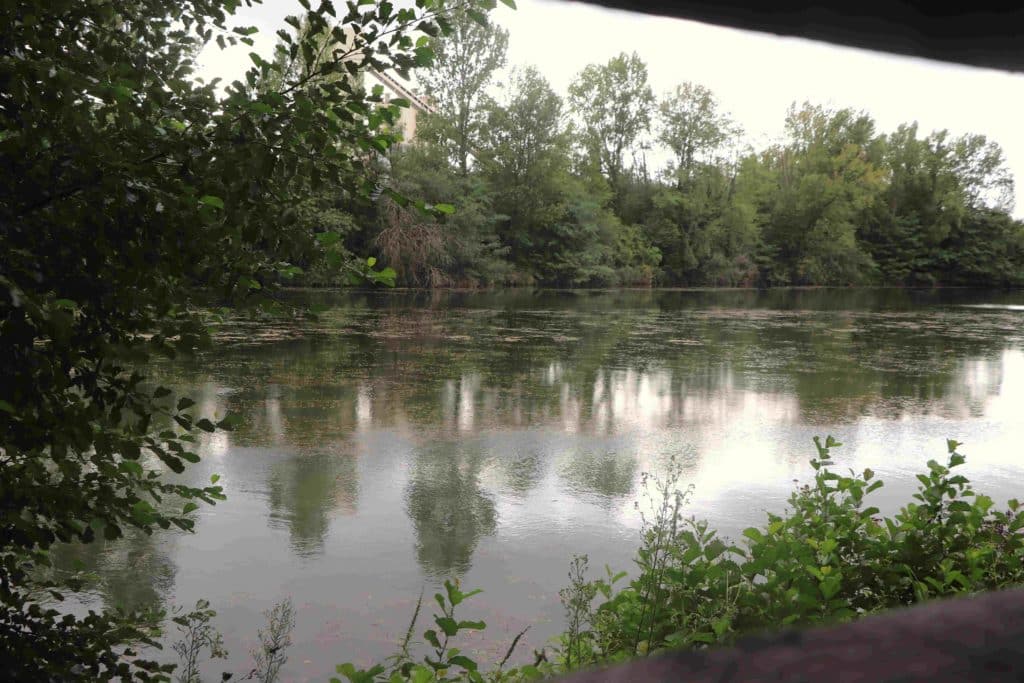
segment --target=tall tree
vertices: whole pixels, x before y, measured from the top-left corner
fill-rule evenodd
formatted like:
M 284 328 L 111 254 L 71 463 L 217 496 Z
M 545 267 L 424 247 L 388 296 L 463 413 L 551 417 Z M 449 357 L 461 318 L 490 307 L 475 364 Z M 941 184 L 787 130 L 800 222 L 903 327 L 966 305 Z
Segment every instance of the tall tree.
M 874 121 L 865 114 L 849 109 L 833 110 L 805 103 L 802 107 L 791 106 L 786 121 L 789 143 L 769 151 L 778 173 L 779 185 L 765 237 L 776 248 L 781 280 L 795 284 L 849 284 L 862 281 L 875 265 L 857 240 L 857 231 L 883 187 L 884 175 L 878 165 L 882 150 L 874 134 Z
M 501 231 L 502 241 L 510 247 L 513 260 L 521 266 L 527 266 L 536 254 L 536 234 L 550 226 L 564 212 L 564 194 L 568 179 L 568 138 L 562 120 L 562 101 L 535 67 L 513 70 L 500 99 L 487 98 L 484 105 L 486 124 L 482 131 L 480 148 L 483 174 L 495 193 L 495 210 L 505 217 Z
M 1009 213 L 1013 208 L 1014 179 L 1006 165 L 1006 160 L 1001 146 L 982 135 L 974 134 L 966 134 L 953 141 L 952 156 L 953 169 L 960 181 L 965 203 L 969 208 L 977 210 L 990 209 Z
M 918 136 L 918 124 L 899 125 L 896 131 L 883 137 L 884 150 L 883 167 L 888 177 L 888 182 L 879 197 L 879 202 L 871 218 L 862 225 L 858 235 L 877 264 L 884 282 L 897 284 L 926 284 L 935 282 L 935 256 L 942 242 L 948 238 L 954 226 L 963 220 L 966 210 L 956 175 L 950 163 L 944 132 L 923 138 Z
M 582 145 L 591 162 L 607 177 L 613 188 L 618 188 L 628 154 L 639 139 L 649 131 L 655 98 L 648 82 L 647 66 L 635 52 L 630 55 L 622 53 L 603 65 L 590 64 L 579 74 L 569 88 L 569 101 L 572 109 L 582 125 Z
M 896 131 L 884 137 L 884 164 L 889 179 L 872 218 L 863 224 L 860 236 L 878 264 L 884 279 L 889 282 L 911 284 L 932 284 L 951 277 L 963 282 L 960 272 L 970 262 L 970 271 L 980 284 L 985 281 L 982 253 L 992 255 L 992 281 L 1006 282 L 995 254 L 1006 246 L 1007 232 L 988 229 L 1005 225 L 991 218 L 993 212 L 1006 214 L 1012 206 L 1013 181 L 1006 167 L 1001 147 L 982 136 L 969 134 L 952 139 L 947 131 L 936 131 L 924 138 L 918 137 L 917 123 L 898 127 Z M 980 239 L 990 240 L 995 235 L 1005 235 L 987 251 L 969 247 L 976 228 L 986 235 Z
M 467 175 L 469 158 L 476 141 L 480 123 L 479 103 L 496 70 L 505 66 L 509 32 L 475 11 L 456 11 L 451 18 L 448 34 L 433 42 L 434 61 L 430 68 L 422 72 L 420 80 L 439 115 L 435 131 L 451 146 L 450 155 L 462 175 Z
M 659 140 L 675 154 L 674 167 L 671 171 L 680 186 L 692 176 L 698 163 L 714 164 L 720 161 L 722 149 L 727 143 L 736 141 L 743 131 L 726 114 L 720 111 L 719 103 L 710 90 L 701 85 L 687 82 L 679 85 L 659 105 L 660 125 Z

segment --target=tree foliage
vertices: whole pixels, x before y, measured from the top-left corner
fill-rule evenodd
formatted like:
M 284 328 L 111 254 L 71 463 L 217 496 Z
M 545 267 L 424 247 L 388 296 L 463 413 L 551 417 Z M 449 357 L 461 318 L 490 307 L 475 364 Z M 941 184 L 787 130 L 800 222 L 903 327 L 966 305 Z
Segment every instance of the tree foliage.
M 733 643 L 738 637 L 780 626 L 807 626 L 855 619 L 875 613 L 932 599 L 1014 586 L 1023 579 L 1019 561 L 1024 552 L 1024 511 L 1016 499 L 999 509 L 991 498 L 975 491 L 966 477 L 955 470 L 967 461 L 950 440 L 945 464 L 930 459 L 911 500 L 893 516 L 882 516 L 870 495 L 884 485 L 870 469 L 844 476 L 835 471 L 831 450 L 841 445 L 832 438 L 814 439 L 819 453 L 811 462 L 813 480 L 793 491 L 785 514 L 769 514 L 763 524 L 743 530 L 742 543 L 729 543 L 704 521 L 683 517 L 682 508 L 689 493 L 678 489 L 679 469 L 671 470 L 665 481 L 652 480 L 654 514 L 645 526 L 636 559 L 640 572 L 626 587 L 614 586 L 626 572 L 593 581 L 575 580 L 569 598 L 584 595 L 576 628 L 562 635 L 562 659 L 569 667 L 604 664 L 668 649 Z
M 569 103 L 581 123 L 580 141 L 591 163 L 607 176 L 612 186 L 616 188 L 626 168 L 629 153 L 637 142 L 648 132 L 651 122 L 651 113 L 655 100 L 647 79 L 647 66 L 636 53 L 629 55 L 622 53 L 602 65 L 590 64 L 580 73 L 569 88 Z
M 449 148 L 449 154 L 462 176 L 467 176 L 472 151 L 481 132 L 482 120 L 480 102 L 496 71 L 505 65 L 508 40 L 508 31 L 486 20 L 477 10 L 453 12 L 450 21 L 450 29 L 443 40 L 437 41 L 433 65 L 422 72 L 421 80 L 431 104 L 439 115 L 435 122 L 436 142 Z
M 152 633 L 137 616 L 106 612 L 76 618 L 48 605 L 41 596 L 59 600 L 61 586 L 37 579 L 55 542 L 121 538 L 125 530 L 192 529 L 194 509 L 224 497 L 216 477 L 204 488 L 178 484 L 172 476 L 199 459 L 196 446 L 201 434 L 231 427 L 229 416 L 200 416 L 193 401 L 147 382 L 140 369 L 153 353 L 173 358 L 205 345 L 208 322 L 198 307 L 211 301 L 242 305 L 269 301 L 266 293 L 313 262 L 342 267 L 340 254 L 324 250 L 341 238 L 335 231 L 317 232 L 301 217 L 304 203 L 328 185 L 341 206 L 358 206 L 368 191 L 367 168 L 398 139 L 387 127 L 398 119 L 399 106 L 385 103 L 380 88 L 366 92 L 358 75 L 366 69 L 403 73 L 429 63 L 433 54 L 411 32 L 441 33 L 444 9 L 430 0 L 400 10 L 387 3 L 349 7 L 340 15 L 329 1 L 287 20 L 298 32 L 280 31 L 283 55 L 304 68 L 294 70 L 254 53 L 245 77 L 226 85 L 195 79 L 195 56 L 203 43 L 251 44 L 255 28 L 229 25 L 240 0 L 51 0 L 2 4 L 0 15 L 0 341 L 5 352 L 0 363 L 0 641 L 3 678 L 17 680 L 104 680 L 116 677 L 165 678 L 167 668 L 124 655 L 131 643 L 150 641 Z M 364 264 L 362 277 L 387 278 Z
M 719 111 L 719 103 L 711 91 L 703 85 L 686 82 L 679 85 L 659 104 L 660 128 L 659 140 L 675 155 L 674 168 L 670 169 L 670 175 L 676 175 L 680 188 L 694 172 L 698 164 L 715 165 L 723 161 L 722 156 L 726 144 L 738 138 L 742 131 L 727 115 Z
M 439 58 L 424 80 L 451 103 L 446 117 L 425 117 L 415 141 L 395 162 L 404 187 L 443 202 L 447 193 L 459 210 L 434 232 L 391 231 L 406 250 L 389 251 L 400 281 L 416 285 L 473 284 L 539 284 L 570 287 L 661 284 L 694 286 L 869 285 L 965 284 L 999 286 L 1024 284 L 1020 247 L 1024 224 L 1011 218 L 1013 183 L 1001 147 L 984 136 L 937 131 L 922 137 L 915 122 L 882 134 L 868 112 L 795 102 L 786 115 L 784 138 L 755 151 L 707 86 L 685 81 L 655 103 L 640 56 L 621 54 L 603 64 L 589 64 L 575 78 L 564 101 L 535 67 L 514 68 L 482 94 L 475 88 L 493 77 L 480 66 L 502 61 L 467 55 L 468 38 L 456 36 L 436 41 Z M 470 120 L 468 139 L 476 162 L 463 166 L 452 146 L 459 138 L 452 125 Z M 506 38 L 498 29 L 471 28 L 482 49 L 504 52 Z M 651 174 L 645 159 L 651 144 L 658 144 L 672 157 L 662 174 Z M 457 84 L 459 72 L 477 74 L 470 88 Z M 472 102 L 459 110 L 455 102 Z

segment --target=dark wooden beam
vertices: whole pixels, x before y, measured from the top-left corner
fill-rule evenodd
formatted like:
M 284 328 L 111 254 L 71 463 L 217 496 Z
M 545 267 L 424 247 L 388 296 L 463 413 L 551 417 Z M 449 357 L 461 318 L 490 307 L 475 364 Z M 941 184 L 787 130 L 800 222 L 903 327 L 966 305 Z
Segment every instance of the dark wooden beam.
M 1024 72 L 1024 3 L 1011 3 L 982 0 L 978 2 L 949 4 L 940 1 L 866 0 L 859 2 L 812 2 L 805 0 L 740 1 L 736 0 L 584 0 L 590 3 L 620 9 L 676 17 L 737 28 L 819 40 L 849 46 L 977 66 Z
M 790 682 L 813 683 L 864 683 L 926 681 L 933 683 L 959 683 L 967 681 L 1004 682 L 1024 680 L 1024 589 L 984 594 L 977 597 L 935 601 L 866 618 L 838 626 L 801 631 L 790 631 L 742 641 L 735 647 L 697 651 L 684 651 L 639 659 L 612 668 L 583 671 L 558 680 L 562 683 L 665 683 L 681 681 L 688 683 Z

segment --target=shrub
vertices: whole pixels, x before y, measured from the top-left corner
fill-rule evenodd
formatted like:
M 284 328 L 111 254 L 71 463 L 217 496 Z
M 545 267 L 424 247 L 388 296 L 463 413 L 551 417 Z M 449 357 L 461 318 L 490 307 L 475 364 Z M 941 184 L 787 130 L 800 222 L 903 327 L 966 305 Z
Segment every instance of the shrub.
M 534 664 L 503 671 L 508 655 L 496 670 L 483 674 L 476 662 L 460 653 L 456 661 L 447 639 L 465 628 L 484 628 L 483 622 L 456 622 L 453 608 L 477 591 L 460 593 L 456 584 L 445 583 L 449 596 L 436 595 L 442 614 L 434 618 L 447 638 L 439 643 L 435 630 L 424 634 L 439 652 L 418 664 L 411 661 L 407 640 L 390 670 L 381 665 L 364 672 L 346 664 L 337 669 L 353 682 L 458 680 L 487 681 L 528 680 L 593 665 L 607 664 L 672 648 L 700 648 L 732 642 L 738 636 L 782 626 L 807 626 L 854 619 L 875 612 L 943 596 L 998 589 L 1024 580 L 1024 509 L 1013 499 L 1004 511 L 995 509 L 992 499 L 973 491 L 967 478 L 953 471 L 966 462 L 955 441 L 949 441 L 946 465 L 930 460 L 912 500 L 891 517 L 882 517 L 878 508 L 866 504 L 869 496 L 884 485 L 870 469 L 847 476 L 835 472 L 831 450 L 842 445 L 829 436 L 823 444 L 816 436 L 817 456 L 810 461 L 815 478 L 792 493 L 784 514 L 768 514 L 765 524 L 744 530 L 739 546 L 720 538 L 707 522 L 682 514 L 691 490 L 678 487 L 682 469 L 672 460 L 664 478 L 645 475 L 641 484 L 655 512 L 643 521 L 641 544 L 634 559 L 639 571 L 626 585 L 618 586 L 627 575 L 607 569 L 604 578 L 587 580 L 588 557 L 574 556 L 569 573 L 570 585 L 560 593 L 566 612 L 566 630 L 555 640 L 552 660 L 541 651 Z
M 785 625 L 802 626 L 853 619 L 866 614 L 942 596 L 1001 588 L 1022 582 L 1024 550 L 1024 511 L 1016 500 L 1009 501 L 1007 511 L 995 510 L 992 499 L 973 491 L 967 478 L 952 471 L 966 462 L 955 441 L 949 441 L 947 464 L 929 461 L 912 501 L 891 518 L 880 517 L 878 508 L 866 505 L 867 496 L 883 486 L 870 469 L 844 476 L 834 471 L 830 450 L 841 445 L 829 436 L 823 445 L 816 437 L 817 457 L 811 460 L 815 480 L 791 493 L 788 510 L 782 515 L 769 514 L 765 525 L 744 530 L 742 546 L 727 544 L 705 522 L 683 516 L 681 509 L 687 493 L 678 491 L 678 469 L 671 468 L 667 480 L 656 482 L 660 497 L 654 522 L 645 524 L 642 543 L 635 560 L 640 572 L 627 586 L 615 591 L 616 575 L 581 586 L 576 593 L 589 592 L 604 598 L 585 620 L 591 627 L 584 635 L 570 630 L 561 637 L 562 663 L 571 666 L 613 661 L 674 647 L 697 647 L 730 642 L 738 635 Z

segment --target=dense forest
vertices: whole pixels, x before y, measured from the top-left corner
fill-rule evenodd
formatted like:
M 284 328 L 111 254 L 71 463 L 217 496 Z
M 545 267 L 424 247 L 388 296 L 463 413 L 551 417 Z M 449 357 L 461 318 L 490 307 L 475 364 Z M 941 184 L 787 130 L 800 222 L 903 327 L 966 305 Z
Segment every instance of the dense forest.
M 786 139 L 757 150 L 743 143 L 743 133 L 706 86 L 684 81 L 659 101 L 648 83 L 646 66 L 637 54 L 622 54 L 580 72 L 563 99 L 534 67 L 504 70 L 509 34 L 494 22 L 482 25 L 466 15 L 454 16 L 450 33 L 433 41 L 434 63 L 417 71 L 419 85 L 437 114 L 419 114 L 414 140 L 391 149 L 380 165 L 381 198 L 358 209 L 328 188 L 304 215 L 314 231 L 340 231 L 345 237 L 335 248 L 345 255 L 372 255 L 396 272 L 398 284 L 417 287 L 529 285 L 572 287 L 616 286 L 953 285 L 1003 286 L 1024 284 L 1024 223 L 1011 217 L 1013 182 L 1000 146 L 983 135 L 920 131 L 915 122 L 882 133 L 867 112 L 793 103 L 785 119 Z M 390 191 L 456 209 L 450 216 L 431 217 L 388 197 Z M 331 285 L 341 281 L 322 268 L 305 274 L 304 284 Z M 665 170 L 650 171 L 647 159 L 672 157 Z

